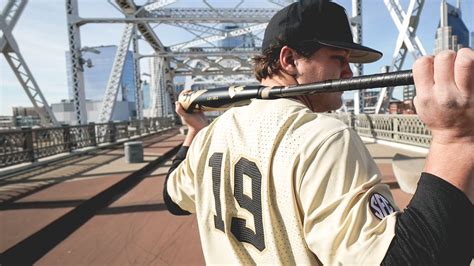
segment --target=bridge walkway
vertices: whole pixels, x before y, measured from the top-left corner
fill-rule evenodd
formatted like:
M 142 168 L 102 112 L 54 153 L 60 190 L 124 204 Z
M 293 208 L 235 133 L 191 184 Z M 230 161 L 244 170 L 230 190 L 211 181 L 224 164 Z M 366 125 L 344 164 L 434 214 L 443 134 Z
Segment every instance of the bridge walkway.
M 145 148 L 145 163 L 127 164 L 124 159 L 122 145 L 47 166 L 4 179 L 0 178 L 0 188 L 9 187 L 6 193 L 0 192 L 0 218 L 2 239 L 0 243 L 0 248 L 4 261 L 34 263 L 38 265 L 119 264 L 172 265 L 183 264 L 204 265 L 195 216 L 177 217 L 170 215 L 166 210 L 162 201 L 163 181 L 169 166 L 171 156 L 183 139 L 176 129 L 143 139 Z M 391 158 L 398 153 L 417 158 L 425 156 L 420 154 L 368 142 L 367 147 L 376 161 L 383 175 L 384 180 L 390 187 L 398 205 L 402 210 L 410 200 L 411 195 L 400 190 L 391 168 Z M 12 189 L 13 184 L 17 186 L 18 190 Z

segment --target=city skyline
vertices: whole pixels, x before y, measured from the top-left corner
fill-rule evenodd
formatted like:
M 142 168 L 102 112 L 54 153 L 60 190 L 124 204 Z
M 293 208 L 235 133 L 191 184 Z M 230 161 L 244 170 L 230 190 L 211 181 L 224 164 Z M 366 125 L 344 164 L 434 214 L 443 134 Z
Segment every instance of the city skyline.
M 13 35 L 25 60 L 49 104 L 56 103 L 68 98 L 68 92 L 66 62 L 63 55 L 68 49 L 65 8 L 64 0 L 38 0 L 29 2 L 13 31 Z M 382 66 L 390 64 L 398 33 L 387 9 L 381 0 L 363 0 L 363 44 L 382 51 L 385 55 L 379 62 L 365 65 L 364 70 L 365 74 L 379 73 Z M 12 106 L 32 106 L 28 98 L 6 62 L 3 55 L 0 60 L 0 115 L 11 115 Z M 81 28 L 81 41 L 83 46 L 117 45 L 124 25 L 110 24 L 87 24 Z M 418 28 L 417 33 L 427 53 L 432 54 L 434 47 L 436 30 L 439 22 L 439 12 L 440 0 L 426 0 Z M 79 13 L 81 17 L 124 17 L 105 1 L 97 1 L 87 0 L 79 2 Z M 189 33 L 177 31 L 175 27 L 162 24 L 155 29 L 157 35 L 166 46 L 189 40 Z M 470 33 L 474 30 L 473 21 L 474 1 L 461 1 L 462 17 Z M 198 1 L 182 1 L 172 6 L 181 7 L 196 7 Z M 348 15 L 351 16 L 351 0 L 334 0 L 346 8 Z M 151 54 L 151 48 L 144 42 L 140 40 L 140 53 L 145 54 Z M 264 2 L 266 7 L 270 7 L 271 3 L 264 1 L 251 1 L 248 5 L 239 7 L 258 7 Z M 411 68 L 413 60 L 409 54 L 403 69 Z M 227 7 L 240 2 L 227 0 L 219 2 Z M 142 72 L 147 72 L 147 63 L 141 59 Z M 404 9 L 407 9 L 408 0 L 401 0 Z M 455 5 L 456 0 L 448 0 L 450 4 Z M 208 1 L 218 6 L 219 1 Z M 140 5 L 146 1 L 134 1 Z

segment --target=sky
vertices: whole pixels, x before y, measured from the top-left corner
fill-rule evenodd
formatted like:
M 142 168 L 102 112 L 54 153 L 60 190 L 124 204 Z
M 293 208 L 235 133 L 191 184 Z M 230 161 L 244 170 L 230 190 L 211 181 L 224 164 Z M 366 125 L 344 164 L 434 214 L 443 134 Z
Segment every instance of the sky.
M 34 0 L 28 2 L 13 31 L 13 35 L 19 47 L 21 53 L 48 103 L 56 103 L 68 98 L 65 52 L 69 49 L 68 44 L 65 0 Z M 398 32 L 383 0 L 362 0 L 363 6 L 363 44 L 383 52 L 384 56 L 381 60 L 364 66 L 364 74 L 371 74 L 380 73 L 380 69 L 386 65 L 390 65 L 395 48 Z M 13 106 L 33 106 L 2 54 L 0 58 L 0 115 L 11 115 Z M 87 24 L 81 27 L 81 46 L 118 45 L 124 24 Z M 440 0 L 425 0 L 424 6 L 417 31 L 417 35 L 428 54 L 432 54 L 434 49 L 434 37 L 439 21 L 439 14 Z M 79 0 L 79 15 L 84 18 L 117 17 L 124 17 L 121 13 L 109 4 L 109 0 Z M 172 26 L 154 24 L 156 34 L 165 46 L 176 44 L 189 40 L 189 34 Z M 463 20 L 470 32 L 474 31 L 474 0 L 461 0 L 461 7 Z M 169 7 L 206 7 L 202 0 L 179 0 Z M 247 0 L 239 7 L 280 7 L 263 0 Z M 208 0 L 214 7 L 234 7 L 241 1 L 237 0 Z M 351 0 L 333 0 L 346 8 L 349 17 L 352 9 Z M 152 50 L 146 42 L 140 41 L 140 54 L 151 54 Z M 402 69 L 410 69 L 413 62 L 413 57 L 409 54 Z M 405 11 L 408 7 L 409 0 L 400 0 Z M 147 62 L 141 60 L 142 72 L 146 72 Z M 0 7 L 2 11 L 8 0 L 0 0 Z M 143 4 L 147 0 L 134 0 L 137 5 Z M 456 0 L 448 0 L 452 5 L 456 5 Z M 346 98 L 351 95 L 346 93 Z

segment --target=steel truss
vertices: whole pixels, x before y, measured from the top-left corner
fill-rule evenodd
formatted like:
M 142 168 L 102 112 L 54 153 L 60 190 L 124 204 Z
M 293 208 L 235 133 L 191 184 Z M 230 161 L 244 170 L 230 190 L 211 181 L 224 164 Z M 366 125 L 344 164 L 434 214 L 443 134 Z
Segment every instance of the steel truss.
M 136 23 L 140 24 L 147 23 L 159 23 L 174 24 L 187 23 L 185 24 L 208 23 L 267 23 L 269 20 L 279 9 L 269 8 L 251 8 L 245 9 L 223 8 L 208 9 L 206 8 L 164 8 L 152 11 L 148 11 L 144 9 L 137 11 L 135 15 L 131 17 L 119 18 L 80 18 L 77 23 L 81 25 L 89 23 Z M 131 0 L 115 0 L 122 7 L 121 3 L 126 2 L 131 2 Z M 127 3 L 127 8 L 130 8 L 129 3 Z
M 352 0 L 352 14 L 351 23 L 353 27 L 354 38 L 354 42 L 357 43 L 362 44 L 362 0 Z M 354 113 L 359 114 L 364 112 L 365 100 L 365 90 L 360 90 L 354 92 Z M 354 64 L 354 76 L 359 76 L 363 74 L 363 64 Z
M 165 90 L 163 89 L 166 84 L 172 84 L 173 77 L 172 73 L 169 73 L 169 60 L 163 60 L 159 64 L 159 70 L 155 74 L 152 70 L 152 89 L 151 94 L 160 96 L 163 99 L 157 100 L 156 96 L 152 96 L 152 115 L 155 117 L 164 117 L 167 112 L 164 110 L 170 106 L 172 101 L 174 104 L 175 93 L 174 88 Z M 141 8 L 137 7 L 132 0 L 116 0 L 115 2 L 125 15 L 129 18 L 137 18 L 138 14 L 143 10 L 148 12 L 165 7 L 165 6 L 176 2 L 175 0 L 162 0 L 146 5 Z M 140 64 L 139 59 L 142 58 L 139 53 L 139 49 L 138 42 L 139 36 L 134 33 L 133 40 L 134 59 L 135 67 L 136 89 L 136 106 L 137 118 L 140 119 L 143 117 L 143 96 L 140 77 Z M 154 32 L 151 26 L 145 22 L 136 24 L 136 27 L 143 37 L 152 47 L 156 54 L 170 49 L 166 49 Z M 123 70 L 123 64 L 121 68 Z
M 416 35 L 416 30 L 418 26 L 419 20 L 424 4 L 425 0 L 411 0 L 406 13 L 401 6 L 399 0 L 384 0 L 384 2 L 399 32 L 399 33 L 395 50 L 393 57 L 392 64 L 389 68 L 389 71 L 398 71 L 402 69 L 408 51 L 415 59 L 426 54 L 421 42 Z M 379 113 L 386 112 L 393 92 L 393 87 L 388 88 L 382 88 L 378 98 L 377 104 L 375 109 L 375 113 Z
M 84 60 L 82 58 L 81 51 L 80 28 L 76 21 L 79 19 L 78 8 L 78 4 L 77 0 L 66 0 L 66 6 L 67 24 L 69 44 L 70 57 L 69 57 L 71 69 L 71 79 L 73 99 L 76 122 L 80 125 L 87 123 L 87 118 L 84 85 L 84 73 L 83 64 Z
M 2 12 L 0 19 L 0 50 L 4 55 L 7 61 L 24 90 L 34 107 L 39 116 L 43 126 L 59 125 L 52 111 L 25 61 L 15 40 L 12 34 L 13 29 L 19 18 L 27 3 L 27 0 L 9 0 Z
M 125 52 L 132 40 L 137 77 L 140 75 L 139 59 L 154 57 L 155 62 L 151 62 L 156 72 L 151 83 L 153 108 L 152 114 L 167 116 L 176 96 L 172 88 L 172 81 L 175 76 L 192 76 L 198 85 L 215 80 L 216 84 L 229 81 L 221 77 L 228 75 L 243 75 L 241 81 L 250 82 L 251 66 L 248 58 L 261 52 L 258 47 L 219 47 L 218 41 L 244 35 L 259 40 L 258 35 L 263 32 L 267 22 L 279 8 L 238 8 L 243 0 L 234 8 L 214 8 L 206 0 L 202 1 L 210 8 L 175 8 L 167 6 L 176 2 L 176 0 L 167 0 L 149 1 L 143 6 L 137 6 L 133 0 L 115 0 L 115 6 L 124 13 L 124 18 L 82 18 L 72 11 L 69 17 L 71 52 L 73 58 L 80 58 L 79 27 L 87 23 L 122 23 L 127 25 L 127 30 L 135 27 L 140 36 L 129 34 L 122 38 L 108 86 L 101 113 L 101 121 L 110 120 L 118 90 L 116 86 L 120 80 L 120 74 L 123 69 L 123 60 L 118 60 L 125 56 Z M 399 0 L 384 0 L 387 7 L 400 33 L 398 39 L 393 61 L 393 70 L 400 70 L 407 53 L 411 53 L 416 57 L 426 53 L 415 34 L 424 0 L 412 0 L 406 12 L 402 10 Z M 184 29 L 195 36 L 191 40 L 165 47 L 152 28 L 152 23 L 167 24 Z M 362 17 L 361 0 L 352 0 L 353 10 L 351 22 L 354 28 L 354 41 L 362 43 Z M 139 37 L 149 43 L 155 52 L 151 55 L 139 54 L 138 43 Z M 142 117 L 142 100 L 140 78 L 136 80 L 137 117 Z M 388 101 L 380 102 L 380 99 L 390 99 L 391 88 L 386 88 L 380 93 L 377 112 L 386 108 Z M 363 112 L 364 104 L 364 91 L 356 96 L 356 112 Z M 268 1 L 281 6 L 289 4 L 292 0 L 270 0 Z M 225 23 L 237 24 L 240 28 L 226 29 L 220 26 Z M 355 65 L 355 76 L 363 73 L 362 65 Z M 78 59 L 79 64 L 72 64 L 80 75 L 81 65 Z M 76 98 L 80 99 L 83 88 L 78 90 Z M 78 0 L 66 0 L 74 3 Z
M 210 43 L 229 38 L 243 35 L 257 31 L 262 31 L 266 29 L 267 23 L 262 23 L 264 24 L 258 24 L 250 26 L 245 28 L 241 28 L 233 31 L 225 32 L 220 34 L 204 37 L 206 38 L 200 38 L 196 40 L 185 42 L 181 44 L 174 45 L 170 47 L 171 51 L 177 51 L 186 48 L 192 47 L 203 44 Z
M 151 72 L 151 76 L 150 87 L 153 87 L 157 89 L 150 91 L 151 95 L 150 96 L 152 102 L 151 107 L 151 117 L 165 117 L 172 116 L 174 108 L 173 104 L 176 98 L 176 94 L 174 85 L 170 76 L 170 72 L 167 67 L 167 59 L 162 57 L 158 57 L 150 61 L 151 65 L 150 68 Z
M 255 40 L 259 40 L 257 34 L 263 32 L 269 19 L 277 12 L 279 8 L 236 8 L 214 8 L 207 1 L 203 0 L 209 8 L 170 8 L 166 6 L 173 3 L 177 0 L 161 0 L 147 3 L 143 6 L 137 6 L 133 0 L 115 0 L 115 6 L 126 16 L 122 18 L 80 18 L 77 9 L 77 0 L 67 0 L 66 4 L 68 19 L 69 39 L 71 54 L 71 62 L 73 77 L 73 87 L 76 116 L 78 123 L 82 124 L 87 122 L 85 107 L 83 73 L 81 56 L 80 33 L 79 27 L 87 23 L 125 23 L 126 25 L 116 56 L 103 101 L 99 118 L 99 122 L 106 122 L 111 119 L 114 106 L 117 96 L 126 54 L 131 40 L 133 45 L 136 79 L 136 102 L 138 119 L 142 117 L 142 97 L 140 78 L 139 59 L 150 57 L 156 58 L 154 65 L 155 72 L 151 84 L 152 92 L 157 97 L 152 97 L 152 114 L 166 116 L 170 111 L 176 97 L 172 81 L 175 76 L 206 76 L 208 80 L 213 76 L 226 75 L 246 75 L 250 81 L 251 66 L 247 58 L 260 52 L 260 48 L 252 47 L 233 47 L 232 49 L 217 47 L 214 43 L 218 41 L 243 35 L 250 36 Z M 166 47 L 161 42 L 150 25 L 152 23 L 166 23 L 182 28 L 193 34 L 196 39 Z M 154 51 L 154 55 L 139 55 L 138 38 L 148 41 Z M 232 23 L 243 25 L 236 29 L 228 30 L 215 26 L 210 23 Z M 289 0 L 276 3 L 283 5 L 294 1 Z M 139 32 L 141 36 L 133 35 L 133 27 Z M 210 47 L 194 47 L 203 44 Z
M 135 88 L 136 86 L 135 95 L 135 101 L 136 105 L 137 119 L 142 120 L 143 118 L 143 93 L 141 83 L 140 75 L 141 75 L 139 58 L 140 60 L 139 49 L 138 41 L 139 37 L 137 31 L 138 30 L 136 25 L 135 24 L 133 31 L 132 40 L 133 50 L 133 54 L 135 70 Z
M 221 75 L 223 76 L 218 76 L 210 78 L 207 77 L 209 76 L 200 76 L 193 79 L 192 85 L 205 85 L 208 87 L 222 86 L 243 85 L 255 84 L 256 86 L 258 83 L 255 79 L 251 79 L 244 75 L 234 76 L 227 76 Z
M 114 107 L 119 89 L 120 89 L 120 83 L 127 53 L 128 49 L 132 36 L 134 25 L 132 24 L 126 24 L 122 36 L 119 46 L 118 46 L 112 69 L 105 92 L 104 98 L 102 104 L 101 110 L 99 116 L 99 122 L 103 123 L 107 122 L 111 120 Z

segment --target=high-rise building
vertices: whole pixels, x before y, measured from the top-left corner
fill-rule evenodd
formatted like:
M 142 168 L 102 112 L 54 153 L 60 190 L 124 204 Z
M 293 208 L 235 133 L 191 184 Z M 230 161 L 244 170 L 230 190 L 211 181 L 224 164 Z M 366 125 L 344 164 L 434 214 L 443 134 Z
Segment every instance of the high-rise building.
M 86 104 L 86 109 L 88 116 L 88 122 L 97 122 L 102 100 L 103 100 L 117 50 L 117 46 L 113 45 L 106 46 L 90 47 L 83 49 L 82 54 L 84 74 L 84 85 Z M 132 52 L 128 51 L 126 56 L 116 101 L 117 103 L 112 115 L 112 120 L 127 120 L 136 117 L 135 96 L 136 89 L 135 80 L 134 62 Z M 73 99 L 72 76 L 71 71 L 70 52 L 66 52 L 67 74 L 69 98 Z M 74 125 L 75 121 L 63 121 Z M 56 107 L 60 109 L 69 109 L 65 108 Z M 121 106 L 119 111 L 117 105 Z M 70 117 L 70 115 L 65 115 L 65 117 Z M 125 106 L 126 110 L 121 109 Z M 65 102 L 60 104 L 66 104 Z
M 108 81 L 113 65 L 118 46 L 112 45 L 106 46 L 90 47 L 82 52 L 82 57 L 84 61 L 84 87 L 86 100 L 101 101 L 103 98 Z M 128 50 L 125 60 L 120 87 L 117 98 L 118 101 L 135 101 L 135 81 L 133 54 Z M 72 99 L 73 94 L 72 89 L 70 60 L 67 61 L 69 97 Z M 69 59 L 70 53 L 66 52 L 67 59 Z
M 460 0 L 457 1 L 457 6 L 455 7 L 447 3 L 446 0 L 442 0 L 440 10 L 440 22 L 436 34 L 435 49 L 434 53 L 436 54 L 443 50 L 451 49 L 456 51 L 464 47 L 469 47 L 469 32 L 462 19 L 460 5 Z

